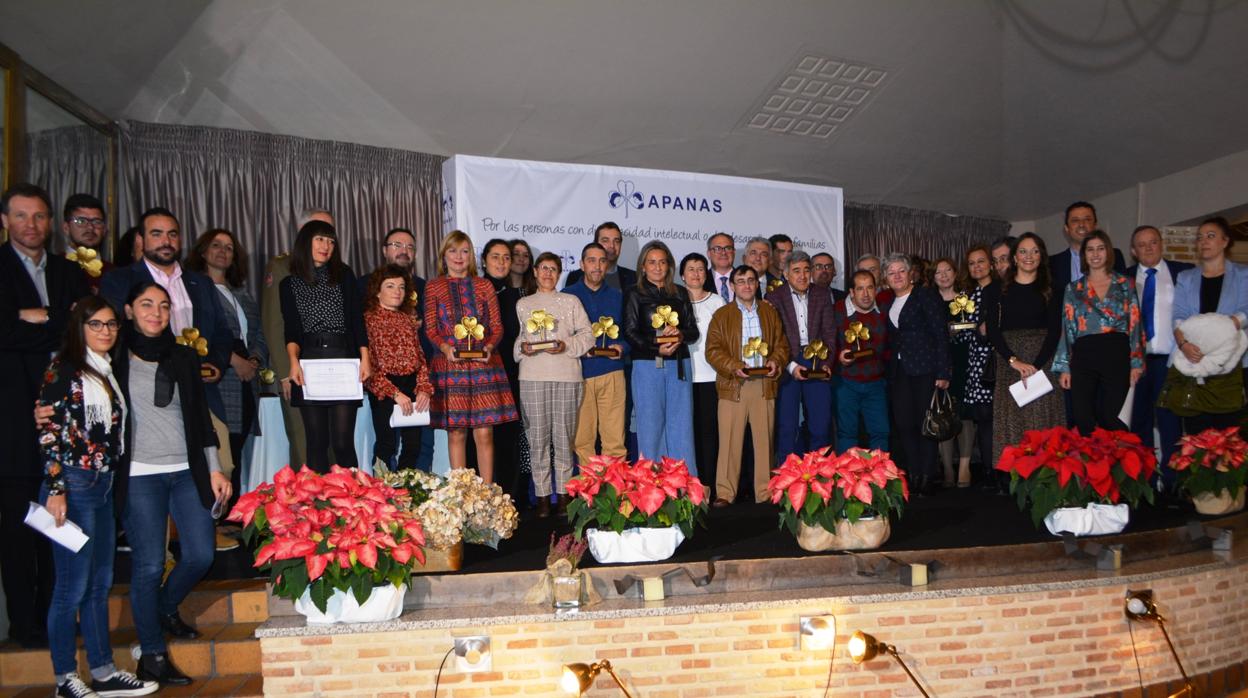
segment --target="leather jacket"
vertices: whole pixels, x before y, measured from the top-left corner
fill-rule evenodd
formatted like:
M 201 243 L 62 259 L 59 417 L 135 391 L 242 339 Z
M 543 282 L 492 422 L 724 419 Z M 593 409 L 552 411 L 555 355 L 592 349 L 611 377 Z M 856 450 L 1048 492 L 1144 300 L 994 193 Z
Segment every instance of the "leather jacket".
M 676 295 L 669 295 L 659 288 L 643 280 L 639 286 L 628 289 L 625 294 L 622 326 L 625 338 L 630 344 L 633 361 L 651 360 L 660 356 L 655 340 L 657 331 L 651 326 L 651 317 L 659 306 L 667 305 L 678 314 L 679 320 L 678 328 L 683 341 L 672 356 L 664 358 L 676 359 L 689 357 L 688 345 L 697 341 L 700 335 L 688 293 L 684 287 L 676 286 Z

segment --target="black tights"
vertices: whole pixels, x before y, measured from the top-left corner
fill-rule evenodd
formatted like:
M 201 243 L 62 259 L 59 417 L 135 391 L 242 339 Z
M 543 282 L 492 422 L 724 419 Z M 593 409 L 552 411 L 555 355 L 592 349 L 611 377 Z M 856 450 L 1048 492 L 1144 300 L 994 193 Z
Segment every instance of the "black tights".
M 305 427 L 308 467 L 319 473 L 327 473 L 330 467 L 329 450 L 331 446 L 337 458 L 337 464 L 345 468 L 356 468 L 358 464 L 355 452 L 354 437 L 357 407 L 350 403 L 328 406 L 307 405 L 301 406 L 300 410 Z

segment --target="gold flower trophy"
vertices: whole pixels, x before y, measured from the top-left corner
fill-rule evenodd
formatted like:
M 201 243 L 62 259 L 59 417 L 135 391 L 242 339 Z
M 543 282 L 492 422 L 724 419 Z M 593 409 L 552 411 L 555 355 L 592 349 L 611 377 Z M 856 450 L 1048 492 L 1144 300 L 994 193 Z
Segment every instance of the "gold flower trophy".
M 869 357 L 874 355 L 874 350 L 870 348 L 862 349 L 861 342 L 870 340 L 870 332 L 869 328 L 859 321 L 853 321 L 849 325 L 844 335 L 847 343 L 854 343 L 854 349 L 846 349 L 842 354 L 848 353 L 849 359 L 852 361 Z
M 531 335 L 540 335 L 541 340 L 536 342 L 522 342 L 522 347 L 528 354 L 547 350 L 558 346 L 558 340 L 548 339 L 547 334 L 555 329 L 557 323 L 555 317 L 543 309 L 538 309 L 531 312 L 529 319 L 525 322 L 525 329 Z
M 600 316 L 599 320 L 590 326 L 594 337 L 602 339 L 602 346 L 595 346 L 588 351 L 588 356 L 617 358 L 621 355 L 618 346 L 608 346 L 607 341 L 618 339 L 620 328 L 611 316 Z
M 485 358 L 488 354 L 482 349 L 472 349 L 473 340 L 484 341 L 484 328 L 475 316 L 464 316 L 459 323 L 454 326 L 453 331 L 454 338 L 459 341 L 466 341 L 466 349 L 455 348 L 454 353 L 455 357 L 460 360 Z
M 959 318 L 948 323 L 948 326 L 951 333 L 967 330 L 972 330 L 977 327 L 977 323 L 967 321 L 966 314 L 975 312 L 976 308 L 976 303 L 965 294 L 959 294 L 955 299 L 948 304 L 950 314 Z
M 93 278 L 98 278 L 102 275 L 103 261 L 99 257 L 98 252 L 94 249 L 83 246 L 81 246 L 66 253 L 66 260 L 78 263 L 81 269 L 86 273 Z
M 822 380 L 826 380 L 830 378 L 831 374 L 830 368 L 825 364 L 820 368 L 820 362 L 828 359 L 829 349 L 822 340 L 816 339 L 804 348 L 803 353 L 804 358 L 812 361 L 812 366 L 806 373 L 807 379 Z
M 657 307 L 651 318 L 651 322 L 652 328 L 658 331 L 666 327 L 672 327 L 674 328 L 679 326 L 679 314 L 667 305 L 662 305 Z M 655 343 L 661 345 L 681 342 L 681 338 L 678 334 L 668 335 L 656 336 Z
M 748 365 L 744 369 L 744 373 L 751 378 L 765 376 L 770 373 L 770 369 L 764 365 L 764 360 L 770 353 L 768 345 L 759 337 L 749 337 L 742 349 L 742 356 Z
M 201 358 L 208 356 L 208 344 L 206 338 L 202 336 L 199 330 L 193 327 L 186 327 L 175 339 L 176 343 L 193 349 Z M 201 369 L 201 379 L 212 379 L 220 374 L 218 369 L 210 364 L 202 364 Z

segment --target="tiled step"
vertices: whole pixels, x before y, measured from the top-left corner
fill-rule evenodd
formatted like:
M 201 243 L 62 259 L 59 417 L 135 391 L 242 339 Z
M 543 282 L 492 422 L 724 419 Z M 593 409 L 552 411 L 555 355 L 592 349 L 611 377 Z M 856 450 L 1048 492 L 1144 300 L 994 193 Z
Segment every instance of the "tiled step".
M 165 687 L 157 695 L 162 697 L 233 698 L 260 698 L 263 694 L 263 683 L 261 675 L 256 675 L 221 677 L 195 680 L 191 685 L 184 687 Z M 0 688 L 0 698 L 47 698 L 50 692 L 50 686 L 32 686 L 32 687 L 9 689 Z
M 222 580 L 200 582 L 180 606 L 180 613 L 186 621 L 197 628 L 202 625 L 224 625 L 232 623 L 261 623 L 269 618 L 265 581 L 261 579 L 244 580 Z M 110 630 L 134 628 L 130 606 L 129 587 L 125 585 L 115 585 L 110 594 L 109 601 Z

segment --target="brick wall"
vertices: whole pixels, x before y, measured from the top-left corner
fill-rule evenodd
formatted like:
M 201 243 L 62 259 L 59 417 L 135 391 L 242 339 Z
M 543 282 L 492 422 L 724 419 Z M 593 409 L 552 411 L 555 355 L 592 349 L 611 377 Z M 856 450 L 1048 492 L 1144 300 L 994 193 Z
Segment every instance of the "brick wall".
M 1193 227 L 1187 227 L 1173 228 L 1169 227 L 1162 230 L 1164 255 L 1167 259 L 1192 263 L 1196 262 L 1195 241 L 1195 234 L 1197 229 Z
M 1123 692 L 1160 683 L 1179 677 L 1157 626 L 1127 623 L 1121 610 L 1126 584 L 1107 579 L 1103 587 L 969 596 L 886 603 L 857 603 L 831 598 L 775 605 L 761 610 L 605 620 L 563 620 L 537 624 L 480 626 L 385 633 L 261 639 L 266 695 L 369 696 L 427 698 L 433 695 L 434 676 L 453 636 L 484 634 L 492 637 L 493 671 L 470 675 L 444 670 L 439 697 L 560 696 L 556 687 L 562 663 L 609 658 L 635 695 L 653 698 L 689 698 L 711 696 L 821 696 L 829 670 L 829 652 L 799 649 L 798 616 L 831 613 L 838 619 L 831 693 L 839 698 L 899 698 L 919 695 L 893 660 L 877 659 L 863 666 L 853 666 L 843 650 L 850 633 L 859 628 L 897 646 L 906 662 L 934 696 L 1076 696 Z M 1244 565 L 1135 584 L 1131 588 L 1151 588 L 1189 673 L 1200 674 L 1248 661 L 1248 585 L 1244 585 Z M 603 676 L 589 696 L 619 696 Z M 1134 633 L 1141 674 L 1136 669 L 1130 632 Z

